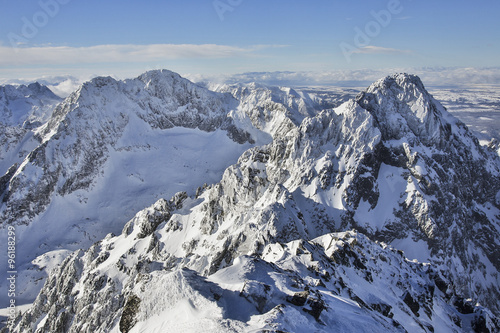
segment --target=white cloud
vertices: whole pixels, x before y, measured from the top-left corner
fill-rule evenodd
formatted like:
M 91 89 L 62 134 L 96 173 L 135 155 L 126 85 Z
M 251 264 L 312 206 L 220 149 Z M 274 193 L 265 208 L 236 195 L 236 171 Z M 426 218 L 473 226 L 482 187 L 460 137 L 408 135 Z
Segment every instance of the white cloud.
M 56 82 L 52 84 L 48 84 L 47 86 L 57 95 L 64 98 L 66 97 L 74 91 L 86 80 L 72 77 L 68 77 L 67 79 L 59 82 Z
M 0 78 L 0 85 L 19 85 L 24 84 L 26 85 L 34 82 L 38 82 L 42 84 L 47 86 L 50 90 L 60 97 L 64 98 L 74 91 L 84 82 L 90 80 L 93 76 L 84 76 L 78 77 L 70 75 L 63 75 L 59 76 L 43 76 L 34 78 L 18 79 L 4 79 Z
M 79 64 L 100 63 L 135 62 L 142 62 L 178 59 L 209 58 L 220 58 L 243 57 L 256 55 L 254 53 L 264 48 L 285 47 L 282 45 L 258 45 L 253 47 L 245 48 L 225 45 L 209 44 L 153 44 L 149 45 L 99 45 L 86 47 L 53 46 L 31 47 L 23 47 L 15 48 L 0 46 L 0 66 L 41 65 Z
M 231 74 L 210 75 L 193 73 L 189 74 L 180 72 L 181 75 L 195 82 L 204 82 L 209 81 L 219 83 L 244 83 L 257 82 L 270 85 L 300 87 L 298 86 L 332 86 L 365 88 L 375 81 L 388 75 L 404 72 L 419 75 L 425 86 L 458 87 L 470 87 L 474 85 L 500 85 L 500 68 L 461 68 L 439 67 L 428 67 L 424 68 L 391 68 L 374 70 L 370 69 L 348 70 L 324 71 L 320 72 L 310 71 L 295 72 L 291 71 L 273 72 L 251 72 L 231 75 Z M 77 88 L 80 84 L 97 75 L 75 75 L 41 76 L 23 79 L 0 79 L 0 85 L 7 84 L 26 84 L 37 81 L 50 87 L 57 95 L 64 97 Z M 113 77 L 120 79 L 134 76 Z
M 467 86 L 475 84 L 500 84 L 500 68 L 460 68 L 438 67 L 429 67 L 425 68 L 391 68 L 374 70 L 370 69 L 326 71 L 320 72 L 259 72 L 245 73 L 234 75 L 221 75 L 217 76 L 197 75 L 187 75 L 188 78 L 194 81 L 211 81 L 223 83 L 235 83 L 240 82 L 245 83 L 254 82 L 258 82 L 270 85 L 295 86 L 310 86 L 321 85 L 366 87 L 377 80 L 391 74 L 403 72 L 418 75 L 426 86 Z
M 403 50 L 391 48 L 387 48 L 378 46 L 367 46 L 360 48 L 356 49 L 353 53 L 362 54 L 408 54 L 412 52 L 408 50 Z

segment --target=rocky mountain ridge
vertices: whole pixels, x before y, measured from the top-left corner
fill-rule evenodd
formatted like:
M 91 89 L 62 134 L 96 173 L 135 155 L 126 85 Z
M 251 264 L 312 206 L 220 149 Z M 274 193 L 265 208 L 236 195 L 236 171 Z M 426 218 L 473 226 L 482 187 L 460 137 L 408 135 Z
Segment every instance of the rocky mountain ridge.
M 320 110 L 321 102 L 291 90 L 272 93 L 261 86 L 216 88 L 230 94 L 240 103 L 229 112 L 235 126 L 249 135 L 256 145 L 243 152 L 236 163 L 226 168 L 220 181 L 213 185 L 201 187 L 194 193 L 179 192 L 168 201 L 161 199 L 129 221 L 120 236 L 109 235 L 88 250 L 74 253 L 52 274 L 31 309 L 10 326 L 12 330 L 67 331 L 140 331 L 157 321 L 163 310 L 191 304 L 185 330 L 196 330 L 197 325 L 211 324 L 214 330 L 239 331 L 252 328 L 269 331 L 307 329 L 328 331 L 329 327 L 342 327 L 346 332 L 374 326 L 379 331 L 494 331 L 498 329 L 499 272 L 500 161 L 495 153 L 480 146 L 476 138 L 427 93 L 420 79 L 412 75 L 398 74 L 379 80 L 355 98 L 334 109 Z M 393 258 L 396 252 L 369 239 L 388 244 L 405 252 L 395 261 L 376 260 L 374 253 Z M 189 286 L 190 294 L 182 293 L 177 285 Z M 377 281 L 376 286 L 356 282 L 360 275 L 368 284 Z M 159 325 L 172 325 L 167 315 Z M 206 305 L 210 310 L 202 314 L 196 312 Z M 157 310 L 153 306 L 156 301 L 165 306 Z M 355 228 L 358 232 L 334 234 Z M 51 130 L 46 130 L 43 135 L 52 138 Z M 280 99 L 262 99 L 266 94 Z M 478 301 L 491 310 L 474 305 Z M 386 296 L 380 295 L 381 290 L 390 291 Z M 175 287 L 165 290 L 167 282 Z M 258 264 L 259 269 L 247 268 Z
M 13 332 L 33 331 L 40 332 L 130 332 L 172 330 L 178 332 L 204 331 L 208 332 L 279 331 L 295 332 L 306 331 L 328 332 L 334 330 L 346 332 L 396 332 L 415 331 L 428 332 L 493 331 L 499 327 L 498 320 L 486 309 L 456 295 L 450 282 L 444 279 L 428 265 L 405 259 L 401 252 L 383 244 L 378 244 L 355 232 L 326 234 L 313 240 L 268 244 L 259 256 L 242 256 L 235 258 L 232 264 L 207 277 L 187 268 L 181 268 L 178 260 L 165 252 L 157 233 L 145 234 L 145 227 L 165 218 L 161 211 L 166 211 L 182 204 L 182 198 L 177 197 L 172 200 L 159 202 L 137 215 L 121 236 L 108 238 L 94 245 L 88 252 L 78 251 L 68 257 L 49 279 L 30 310 L 17 319 L 17 325 L 12 327 Z

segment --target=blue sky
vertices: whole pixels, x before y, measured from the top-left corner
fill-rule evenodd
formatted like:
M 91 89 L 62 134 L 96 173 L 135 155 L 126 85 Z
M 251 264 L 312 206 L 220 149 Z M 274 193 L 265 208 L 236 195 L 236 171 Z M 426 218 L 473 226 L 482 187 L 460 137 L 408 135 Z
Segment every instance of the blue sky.
M 361 1 L 333 0 L 301 1 L 227 0 L 146 1 L 130 0 L 54 0 L 26 1 L 0 0 L 0 78 L 18 78 L 68 74 L 77 76 L 95 74 L 131 77 L 153 68 L 167 68 L 180 73 L 217 74 L 270 71 L 316 71 L 320 72 L 342 70 L 438 67 L 471 67 L 480 68 L 500 66 L 500 2 L 496 0 L 473 1 L 455 0 L 430 1 L 405 0 Z

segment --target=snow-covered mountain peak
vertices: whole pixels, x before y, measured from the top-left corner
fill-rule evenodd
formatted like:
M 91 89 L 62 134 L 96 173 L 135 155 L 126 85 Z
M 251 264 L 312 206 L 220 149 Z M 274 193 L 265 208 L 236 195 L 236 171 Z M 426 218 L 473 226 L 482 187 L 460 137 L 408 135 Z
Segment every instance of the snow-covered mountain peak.
M 17 86 L 11 85 L 0 86 L 0 177 L 4 175 L 11 166 L 16 163 L 20 163 L 27 155 L 30 151 L 34 149 L 38 143 L 33 137 L 35 129 L 42 125 L 50 116 L 55 105 L 62 100 L 57 96 L 47 87 L 38 83 L 33 83 L 28 85 L 21 85 Z
M 47 87 L 37 82 L 31 84 L 15 86 L 11 85 L 0 86 L 0 123 L 9 126 L 17 126 L 34 127 L 27 124 L 35 123 L 39 123 L 47 119 L 54 104 L 62 100 L 57 96 Z
M 41 96 L 52 99 L 58 99 L 56 95 L 46 86 L 41 84 L 38 82 L 33 82 L 35 83 L 28 84 L 27 87 L 28 93 L 29 91 L 29 96 Z
M 190 81 L 182 77 L 178 74 L 167 70 L 152 70 L 140 75 L 134 80 L 138 80 L 144 83 L 144 88 L 151 90 L 153 95 L 160 97 L 160 94 L 171 94 L 175 91 L 181 89 L 190 91 L 195 89 L 196 85 Z
M 411 142 L 417 140 L 427 145 L 439 144 L 450 136 L 452 131 L 451 124 L 458 123 L 426 90 L 420 79 L 416 75 L 402 74 L 396 74 L 377 81 L 356 97 L 356 102 L 373 115 L 379 125 L 385 140 L 399 140 L 404 137 Z
M 237 101 L 229 101 L 228 96 L 207 89 L 194 83 L 174 72 L 162 69 L 149 71 L 131 80 L 126 80 L 123 82 L 136 88 L 138 84 L 145 91 L 151 95 L 162 100 L 173 97 L 176 98 L 185 104 L 194 104 L 202 102 L 207 99 L 219 99 L 229 103 L 233 107 L 235 107 Z
M 167 80 L 174 81 L 172 80 L 192 82 L 180 76 L 179 74 L 166 69 L 158 69 L 156 70 L 151 70 L 144 73 L 138 76 L 138 79 L 144 82 L 150 82 L 154 81 L 157 82 L 163 80 Z
M 230 85 L 226 84 L 207 84 L 208 88 L 218 92 L 225 93 L 232 95 L 239 103 L 238 107 L 232 115 L 233 119 L 245 128 L 249 127 L 253 137 L 257 138 L 257 142 L 264 143 L 268 143 L 270 138 L 285 137 L 287 133 L 294 128 L 298 128 L 304 119 L 315 115 L 323 109 L 320 98 L 313 94 L 307 93 L 289 88 L 283 87 L 267 86 L 259 83 L 239 84 Z M 261 133 L 255 132 L 251 128 L 258 129 Z M 261 135 L 263 131 L 266 135 Z
M 371 84 L 368 90 L 372 90 L 376 88 L 388 89 L 395 84 L 404 88 L 407 89 L 412 86 L 421 91 L 425 91 L 425 88 L 421 80 L 417 75 L 405 73 L 397 73 L 395 74 L 389 75 L 385 77 L 378 80 Z
M 88 81 L 83 83 L 82 86 L 86 88 L 91 87 L 101 88 L 102 87 L 115 84 L 119 81 L 109 76 L 98 76 Z

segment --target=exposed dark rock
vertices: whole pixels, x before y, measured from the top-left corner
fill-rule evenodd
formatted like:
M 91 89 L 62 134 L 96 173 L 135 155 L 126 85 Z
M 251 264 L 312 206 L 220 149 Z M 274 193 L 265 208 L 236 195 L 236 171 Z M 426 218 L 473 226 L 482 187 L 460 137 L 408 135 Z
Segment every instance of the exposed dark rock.
M 460 297 L 457 297 L 453 303 L 453 304 L 460 313 L 465 314 L 469 314 L 474 313 L 474 306 L 471 302 Z
M 310 314 L 319 322 L 321 322 L 320 320 L 320 316 L 323 310 L 327 309 L 326 308 L 323 300 L 310 298 L 307 303 L 310 307 L 310 309 L 306 308 L 303 308 L 303 312 L 304 311 Z
M 389 318 L 393 318 L 393 313 L 391 313 L 392 308 L 390 305 L 382 303 L 376 303 L 374 304 L 370 304 L 369 306 L 374 310 Z
M 129 296 L 125 305 L 120 319 L 119 326 L 120 332 L 127 333 L 131 330 L 136 323 L 136 319 L 135 317 L 140 305 L 141 301 L 136 295 Z
M 295 293 L 292 297 L 287 297 L 287 301 L 297 306 L 304 306 L 309 296 L 309 291 L 302 291 L 304 292 L 299 292 Z
M 420 306 L 418 302 L 413 298 L 409 292 L 407 292 L 404 297 L 403 300 L 406 305 L 408 305 L 408 306 L 413 313 L 415 315 L 418 317 L 420 316 L 419 312 L 420 308 Z

